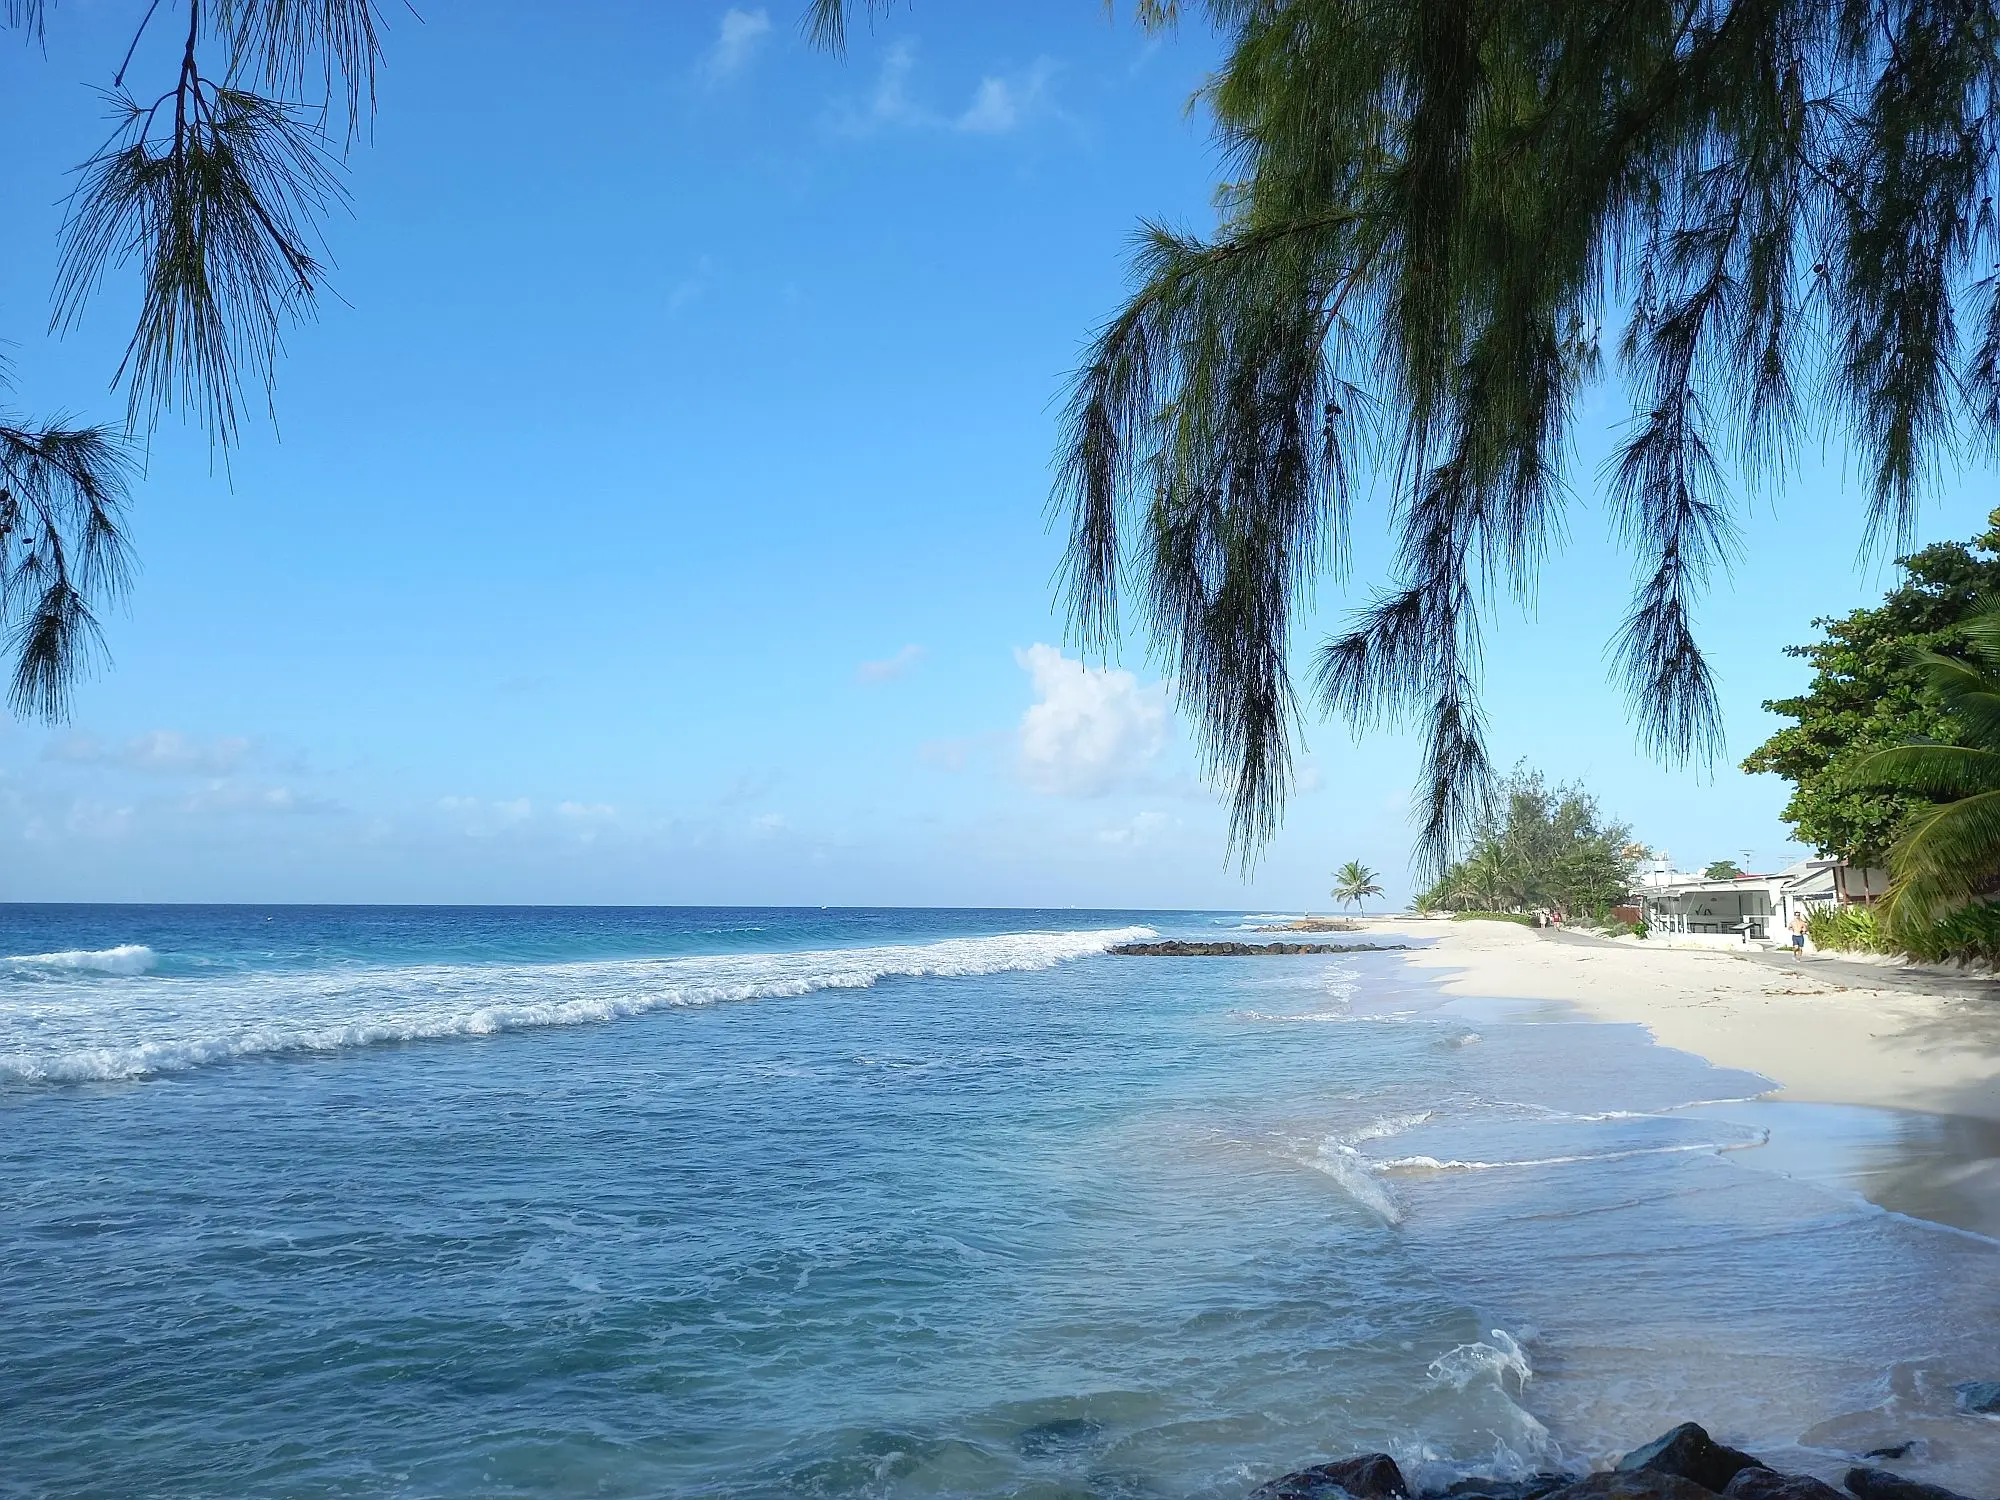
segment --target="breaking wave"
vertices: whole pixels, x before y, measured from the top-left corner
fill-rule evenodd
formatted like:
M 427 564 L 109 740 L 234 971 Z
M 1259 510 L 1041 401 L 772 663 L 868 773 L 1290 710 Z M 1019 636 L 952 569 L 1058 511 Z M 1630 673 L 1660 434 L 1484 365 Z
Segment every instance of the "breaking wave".
M 153 950 L 142 944 L 124 944 L 102 950 L 67 950 L 49 953 L 6 956 L 0 962 L 20 970 L 73 971 L 93 972 L 114 975 L 137 975 L 150 971 L 158 961 Z
M 1155 934 L 1137 926 L 1110 930 L 1030 933 L 856 949 L 547 964 L 413 965 L 180 979 L 156 975 L 108 992 L 99 986 L 50 998 L 38 987 L 32 1002 L 0 1008 L 0 1083 L 67 1083 L 134 1079 L 252 1056 L 342 1049 L 612 1021 L 656 1011 L 865 988 L 889 978 L 958 977 L 1044 969 Z M 139 975 L 152 963 L 150 950 L 132 947 L 91 954 L 55 954 L 6 961 Z

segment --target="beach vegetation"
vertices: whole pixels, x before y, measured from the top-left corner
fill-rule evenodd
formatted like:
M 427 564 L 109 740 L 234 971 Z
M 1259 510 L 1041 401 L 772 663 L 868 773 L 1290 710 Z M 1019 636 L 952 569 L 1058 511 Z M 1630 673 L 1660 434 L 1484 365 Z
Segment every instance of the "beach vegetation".
M 1333 872 L 1335 884 L 1331 893 L 1340 904 L 1362 908 L 1367 898 L 1382 896 L 1383 888 L 1376 880 L 1377 873 L 1358 860 L 1351 859 Z
M 1532 927 L 1536 925 L 1536 917 L 1531 913 L 1508 911 L 1485 911 L 1472 910 L 1456 912 L 1451 916 L 1452 921 L 1502 921 Z
M 1426 894 L 1437 905 L 1461 911 L 1531 912 L 1540 908 L 1578 917 L 1599 917 L 1628 896 L 1636 867 L 1629 826 L 1605 818 L 1593 796 L 1577 784 L 1550 786 L 1539 772 L 1519 765 L 1499 785 L 1483 811 L 1466 855 L 1452 864 Z
M 2000 600 L 1982 605 L 1958 625 L 1962 656 L 1920 647 L 1905 648 L 1907 662 L 1922 673 L 1927 691 L 1958 731 L 1949 740 L 1923 739 L 1876 751 L 1857 761 L 1851 773 L 1857 782 L 1903 789 L 1928 801 L 1904 820 L 1888 853 L 1891 881 L 1878 917 L 1890 938 L 1913 941 L 1951 913 L 2000 894 Z
M 136 266 L 140 283 L 136 322 L 112 381 L 126 390 L 123 428 L 0 418 L 0 645 L 12 655 L 9 703 L 16 713 L 52 721 L 65 718 L 74 685 L 100 648 L 96 616 L 129 585 L 129 556 L 121 521 L 132 471 L 125 438 L 148 431 L 170 410 L 189 416 L 219 445 L 232 445 L 249 394 L 269 405 L 283 331 L 311 311 L 322 280 L 317 227 L 343 200 L 340 159 L 373 110 L 380 23 L 372 0 L 130 0 L 131 40 L 101 95 L 115 121 L 109 138 L 78 167 L 68 198 L 56 287 L 55 327 L 72 327 L 110 274 Z M 0 0 L 0 26 L 39 42 L 54 6 L 48 0 Z
M 1786 648 L 1786 654 L 1810 663 L 1814 674 L 1804 693 L 1763 704 L 1766 709 L 1794 721 L 1773 734 L 1741 763 L 1744 771 L 1779 775 L 1793 783 L 1793 793 L 1781 815 L 1800 839 L 1825 854 L 1863 865 L 1882 864 L 1902 825 L 1936 801 L 1913 787 L 1853 775 L 1857 763 L 1877 751 L 1917 740 L 1952 742 L 1961 730 L 1945 703 L 1927 690 L 1927 671 L 1912 651 L 1960 654 L 1964 648 L 1963 623 L 1988 596 L 2000 597 L 2000 510 L 1994 511 L 1984 532 L 1968 541 L 1931 544 L 1898 560 L 1903 577 L 1878 605 L 1814 621 L 1820 640 Z

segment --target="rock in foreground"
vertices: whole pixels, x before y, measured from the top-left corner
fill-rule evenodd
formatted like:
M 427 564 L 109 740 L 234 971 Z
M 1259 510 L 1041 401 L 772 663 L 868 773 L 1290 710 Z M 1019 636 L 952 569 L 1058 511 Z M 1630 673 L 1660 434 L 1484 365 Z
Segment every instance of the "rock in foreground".
M 1399 1468 L 1389 1454 L 1373 1453 L 1319 1465 L 1276 1479 L 1254 1491 L 1253 1500 L 1408 1500 L 1409 1492 Z
M 1666 1474 L 1686 1479 L 1720 1494 L 1743 1469 L 1765 1467 L 1753 1456 L 1714 1441 L 1698 1424 L 1685 1423 L 1625 1456 L 1618 1466 L 1619 1473 L 1646 1472 Z
M 1546 1500 L 1714 1500 L 1715 1492 L 1689 1479 L 1659 1471 L 1614 1471 L 1590 1476 L 1552 1493 Z
M 1823 1482 L 1810 1476 L 1782 1474 L 1761 1466 L 1741 1469 L 1722 1492 L 1726 1500 L 1848 1500 L 1840 1492 Z
M 1968 1500 L 1963 1496 L 1939 1486 L 1908 1479 L 1881 1469 L 1858 1467 L 1849 1471 L 1844 1480 L 1845 1487 L 1859 1500 Z
M 1408 949 L 1408 944 L 1322 944 L 1277 942 L 1254 944 L 1227 941 L 1215 942 L 1197 942 L 1177 940 L 1119 944 L 1108 951 L 1115 956 L 1251 956 L 1393 951 Z

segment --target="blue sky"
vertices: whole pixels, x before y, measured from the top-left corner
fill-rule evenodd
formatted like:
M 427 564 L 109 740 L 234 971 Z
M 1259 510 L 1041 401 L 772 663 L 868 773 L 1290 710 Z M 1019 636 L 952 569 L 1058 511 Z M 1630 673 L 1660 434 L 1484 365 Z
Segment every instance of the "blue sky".
M 586 20 L 496 0 L 393 15 L 376 127 L 348 169 L 353 206 L 327 227 L 333 296 L 287 340 L 275 408 L 225 460 L 171 419 L 154 435 L 132 522 L 143 568 L 128 608 L 108 622 L 112 657 L 61 730 L 0 721 L 0 899 L 1323 906 L 1331 866 L 1359 856 L 1405 893 L 1413 742 L 1313 722 L 1301 796 L 1251 884 L 1224 861 L 1224 817 L 1137 637 L 1107 673 L 1079 663 L 1050 588 L 1061 542 L 1044 524 L 1056 395 L 1090 328 L 1118 303 L 1131 230 L 1142 215 L 1206 228 L 1217 164 L 1189 98 L 1216 55 L 1210 38 L 1149 39 L 1090 0 L 898 7 L 835 61 L 801 44 L 797 1 L 593 5 Z M 1487 677 L 1495 756 L 1587 781 L 1609 809 L 1681 860 L 1790 858 L 1772 779 L 1664 771 L 1637 752 L 1603 656 L 1630 582 L 1597 498 L 1621 403 L 1612 389 L 1592 399 L 1577 443 L 1568 547 L 1550 561 L 1536 612 L 1499 611 Z M 66 338 L 44 335 L 66 172 L 103 134 L 97 100 L 139 7 L 124 0 L 68 0 L 53 12 L 46 50 L 0 50 L 11 167 L 0 186 L 11 249 L 0 269 L 0 333 L 13 342 L 16 407 L 107 417 L 134 288 L 116 277 Z M 1892 582 L 1886 566 L 1856 566 L 1862 497 L 1831 450 L 1746 510 L 1747 557 L 1702 610 L 1738 758 L 1772 727 L 1757 705 L 1803 680 L 1780 648 Z M 1302 653 L 1382 576 L 1387 518 L 1379 501 L 1357 513 L 1355 578 L 1321 587 Z M 1924 537 L 1969 536 L 1993 501 L 1981 472 L 1927 507 Z

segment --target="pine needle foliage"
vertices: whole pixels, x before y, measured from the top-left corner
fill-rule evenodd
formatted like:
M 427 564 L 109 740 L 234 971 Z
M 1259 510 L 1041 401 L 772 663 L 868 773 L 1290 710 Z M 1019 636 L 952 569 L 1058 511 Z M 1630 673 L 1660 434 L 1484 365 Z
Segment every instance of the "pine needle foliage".
M 335 116 L 344 121 L 348 140 L 373 107 L 380 30 L 371 0 L 179 0 L 167 17 L 158 0 L 139 11 L 132 43 L 107 95 L 116 124 L 106 144 L 80 167 L 65 230 L 56 297 L 55 327 L 72 326 L 109 269 L 137 263 L 142 287 L 139 319 L 114 382 L 126 384 L 130 426 L 147 427 L 169 408 L 188 411 L 222 444 L 235 441 L 245 380 L 269 393 L 284 326 L 310 311 L 322 272 L 311 246 L 324 213 L 342 203 Z M 151 26 L 172 19 L 181 27 L 168 87 L 156 92 L 133 92 L 125 78 Z M 41 25 L 40 6 L 17 4 L 8 18 Z
M 1232 844 L 1248 861 L 1278 826 L 1304 702 L 1291 674 L 1293 617 L 1317 578 L 1341 576 L 1356 495 L 1378 497 L 1397 535 L 1395 574 L 1313 660 L 1309 696 L 1356 727 L 1411 722 L 1425 733 L 1419 864 L 1437 873 L 1478 824 L 1491 781 L 1480 693 L 1482 631 L 1501 600 L 1530 601 L 1572 501 L 1563 474 L 1581 397 L 1608 380 L 1623 386 L 1630 421 L 1604 487 L 1615 526 L 1634 554 L 1636 589 L 1609 649 L 1644 746 L 1670 763 L 1711 761 L 1722 745 L 1714 676 L 1693 627 L 1698 599 L 1738 549 L 1734 513 L 1811 436 L 1846 443 L 1867 479 L 1870 540 L 1907 541 L 1925 484 L 1971 442 L 2000 434 L 2000 234 L 1992 199 L 2000 108 L 2000 0 L 1206 0 L 1227 56 L 1204 93 L 1228 164 L 1219 227 L 1203 235 L 1147 224 L 1137 238 L 1130 301 L 1096 333 L 1070 391 L 1055 500 L 1070 529 L 1066 587 L 1083 642 L 1105 645 L 1129 593 L 1194 722 L 1211 767 L 1233 783 Z M 837 44 L 848 5 L 817 0 L 816 36 Z M 1155 3 L 1142 18 L 1168 25 L 1174 7 Z
M 116 126 L 104 146 L 79 167 L 64 231 L 52 326 L 71 327 L 112 270 L 137 264 L 141 289 L 136 325 L 112 383 L 127 388 L 126 433 L 149 429 L 168 409 L 186 412 L 224 446 L 236 441 L 245 385 L 261 386 L 268 404 L 284 327 L 310 312 L 323 272 L 313 248 L 324 214 L 342 203 L 339 153 L 373 112 L 380 26 L 373 0 L 131 0 L 131 40 L 106 92 Z M 0 416 L 0 631 L 13 658 L 9 703 L 20 714 L 55 720 L 65 717 L 72 689 L 101 648 L 97 612 L 129 585 L 131 559 L 120 525 L 133 465 L 123 437 L 110 430 Z M 53 0 L 0 0 L 0 24 L 39 42 L 56 7 Z M 127 76 L 159 58 L 167 64 L 155 90 L 127 86 Z
M 6 697 L 15 713 L 53 720 L 63 717 L 73 686 L 102 648 L 96 610 L 130 586 L 130 557 L 121 522 L 132 465 L 121 435 L 104 427 L 36 426 L 10 413 L 0 412 L 0 641 L 14 660 Z

